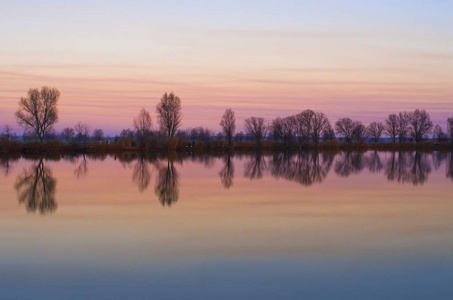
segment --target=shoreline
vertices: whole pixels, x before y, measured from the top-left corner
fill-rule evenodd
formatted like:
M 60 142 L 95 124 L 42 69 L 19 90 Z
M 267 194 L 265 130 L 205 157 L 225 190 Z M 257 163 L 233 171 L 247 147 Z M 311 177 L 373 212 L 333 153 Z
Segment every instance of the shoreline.
M 4 141 L 0 142 L 0 154 L 4 155 L 17 154 L 25 155 L 56 154 L 104 154 L 129 153 L 152 154 L 163 154 L 172 152 L 194 154 L 213 154 L 236 153 L 252 154 L 255 153 L 271 153 L 288 152 L 292 153 L 303 152 L 317 152 L 334 151 L 342 152 L 357 151 L 361 152 L 374 151 L 419 151 L 423 152 L 444 151 L 448 152 L 453 151 L 453 144 L 447 142 L 435 143 L 431 141 L 416 143 L 411 142 L 395 143 L 380 143 L 374 144 L 365 142 L 361 143 L 341 143 L 336 140 L 321 142 L 317 145 L 310 143 L 300 144 L 296 142 L 286 145 L 279 142 L 265 141 L 258 145 L 254 142 L 237 142 L 230 146 L 223 141 L 200 142 L 196 141 L 192 143 L 185 140 L 176 139 L 176 143 L 170 140 L 166 140 L 157 142 L 153 145 L 147 145 L 143 147 L 134 145 L 128 141 L 121 141 L 110 144 L 104 144 L 96 142 L 90 142 L 85 144 L 75 143 L 65 143 L 60 141 L 32 142 Z

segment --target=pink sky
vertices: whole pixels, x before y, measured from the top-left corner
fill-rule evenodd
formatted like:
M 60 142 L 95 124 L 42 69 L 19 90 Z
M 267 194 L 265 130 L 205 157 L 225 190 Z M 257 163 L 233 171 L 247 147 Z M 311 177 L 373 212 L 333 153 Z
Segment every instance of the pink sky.
M 390 3 L 368 5 L 350 2 L 347 6 L 333 2 L 330 9 L 308 4 L 279 4 L 273 1 L 257 8 L 249 1 L 233 4 L 203 2 L 197 5 L 179 1 L 179 6 L 171 7 L 161 3 L 152 6 L 139 2 L 133 2 L 127 6 L 116 3 L 104 10 L 102 4 L 32 4 L 26 6 L 7 2 L 0 18 L 5 26 L 0 26 L 0 126 L 11 125 L 21 134 L 14 117 L 19 99 L 32 87 L 53 86 L 61 91 L 59 104 L 60 120 L 56 127 L 57 131 L 83 121 L 112 135 L 132 126 L 132 120 L 142 107 L 148 109 L 156 122 L 155 106 L 164 92 L 174 92 L 182 99 L 183 127 L 206 126 L 218 132 L 220 118 L 226 108 L 231 108 L 236 112 L 238 129 L 242 129 L 244 119 L 251 116 L 262 116 L 269 120 L 297 113 L 308 108 L 326 113 L 332 124 L 340 117 L 350 117 L 364 122 L 383 121 L 389 113 L 418 108 L 426 109 L 436 124 L 445 125 L 446 118 L 453 116 L 453 37 L 447 28 L 453 28 L 453 23 L 443 11 L 451 7 L 422 7 L 401 1 L 399 7 Z M 167 22 L 165 15 L 171 12 L 175 21 Z M 46 18 L 50 13 L 56 18 Z

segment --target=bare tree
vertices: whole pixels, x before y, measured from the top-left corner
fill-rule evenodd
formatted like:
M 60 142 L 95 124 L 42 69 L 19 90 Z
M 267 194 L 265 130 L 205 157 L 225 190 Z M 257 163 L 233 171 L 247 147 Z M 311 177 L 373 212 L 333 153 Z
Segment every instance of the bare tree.
M 162 132 L 166 133 L 167 137 L 173 137 L 180 126 L 182 119 L 181 106 L 181 102 L 180 98 L 173 93 L 167 94 L 166 92 L 162 97 L 160 103 L 156 107 L 156 111 L 158 115 L 158 121 Z
M 329 124 L 328 125 L 323 132 L 323 140 L 325 141 L 329 140 L 333 140 L 337 137 L 335 137 L 335 133 L 329 122 Z
M 354 125 L 353 132 L 353 140 L 359 143 L 362 143 L 367 137 L 367 132 L 366 128 L 361 122 L 357 121 L 356 121 L 352 124 Z
M 120 133 L 120 138 L 128 138 L 133 139 L 134 135 L 134 133 L 131 129 L 127 128 L 129 129 L 123 129 Z
M 384 126 L 382 123 L 378 122 L 371 122 L 367 128 L 368 136 L 369 136 L 373 139 L 374 143 L 378 143 L 379 140 L 384 130 Z
M 133 123 L 133 124 L 135 131 L 136 136 L 139 141 L 140 145 L 143 147 L 145 144 L 147 138 L 151 135 L 152 123 L 152 119 L 150 113 L 144 108 L 143 107 L 140 111 L 138 116 L 134 118 Z
M 48 133 L 52 130 L 54 125 L 58 120 L 58 112 L 57 105 L 60 95 L 58 89 L 45 86 L 40 89 L 29 89 L 27 97 L 21 97 L 18 110 L 15 114 L 18 124 L 26 130 L 32 131 L 39 139 L 42 142 Z
M 103 139 L 104 135 L 104 133 L 102 129 L 95 129 L 93 132 L 93 139 L 96 141 L 101 141 Z
M 66 141 L 70 141 L 74 139 L 75 135 L 75 132 L 73 128 L 64 128 L 61 133 L 60 135 L 62 139 Z
M 85 144 L 89 137 L 90 128 L 87 123 L 81 122 L 79 121 L 74 127 L 74 129 L 77 134 L 77 139 Z
M 389 114 L 388 118 L 385 121 L 385 129 L 386 133 L 390 136 L 393 143 L 397 142 L 396 141 L 396 137 L 398 134 L 398 116 L 395 114 Z
M 224 114 L 220 123 L 220 125 L 222 128 L 223 133 L 226 137 L 229 145 L 231 145 L 231 144 L 233 140 L 233 136 L 236 128 L 235 121 L 235 113 L 229 108 L 230 109 L 226 109 Z
M 356 124 L 355 123 L 352 119 L 348 118 L 343 118 L 338 120 L 335 124 L 336 133 L 339 135 L 343 136 L 343 137 L 347 143 L 352 143 L 353 139 L 353 132 Z
M 268 127 L 265 122 L 265 119 L 260 117 L 252 117 L 245 120 L 245 129 L 247 134 L 252 137 L 257 144 L 260 145 L 266 136 L 268 129 Z
M 321 134 L 327 129 L 331 126 L 328 119 L 323 112 L 314 112 L 311 119 L 312 129 L 311 135 L 313 142 L 317 145 L 320 139 Z
M 398 128 L 397 126 L 398 135 L 398 139 L 400 143 L 404 141 L 409 133 L 410 131 L 410 117 L 408 113 L 406 112 L 400 112 L 397 116 L 397 120 Z
M 12 129 L 9 125 L 5 125 L 4 128 L 4 134 L 3 134 L 7 141 L 9 141 L 12 134 Z
M 447 140 L 448 138 L 447 136 L 444 132 L 440 125 L 436 125 L 433 130 L 433 139 L 438 142 L 443 142 Z
M 278 140 L 283 144 L 288 147 L 294 138 L 295 126 L 295 119 L 294 115 L 289 117 L 281 118 L 279 117 L 273 120 L 271 124 L 269 129 L 271 130 L 275 140 Z
M 314 113 L 312 110 L 306 109 L 308 110 L 303 111 L 295 116 L 295 129 L 299 142 L 299 147 L 304 143 L 308 142 L 311 136 L 313 127 L 312 120 Z
M 452 140 L 453 143 L 453 117 L 447 119 L 447 130 L 450 135 L 450 139 Z
M 271 122 L 269 130 L 270 130 L 275 141 L 281 141 L 281 143 L 284 143 L 283 123 L 283 119 L 279 117 L 278 117 Z
M 245 136 L 243 132 L 241 131 L 237 133 L 236 133 L 234 137 L 234 140 L 237 141 L 241 142 L 242 141 L 245 139 Z
M 421 141 L 425 138 L 428 133 L 430 133 L 433 127 L 433 124 L 428 113 L 424 110 L 421 110 L 417 109 L 413 112 L 409 113 L 410 124 L 412 125 L 412 131 L 411 133 L 413 137 L 417 143 Z
M 206 142 L 206 143 L 210 141 L 212 136 L 214 135 L 214 132 L 207 128 L 204 128 L 200 126 L 201 127 L 198 127 L 188 130 L 190 139 L 193 141 L 197 140 L 199 141 Z

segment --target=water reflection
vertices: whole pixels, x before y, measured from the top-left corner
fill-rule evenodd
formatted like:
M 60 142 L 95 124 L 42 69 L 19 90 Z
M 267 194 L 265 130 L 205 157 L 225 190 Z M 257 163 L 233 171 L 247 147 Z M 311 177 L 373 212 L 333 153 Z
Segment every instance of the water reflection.
M 250 178 L 251 180 L 256 179 L 260 179 L 262 178 L 264 173 L 267 169 L 267 164 L 265 159 L 263 155 L 259 152 L 254 155 L 249 156 L 249 160 L 245 163 L 244 168 L 244 176 Z
M 348 152 L 339 154 L 335 164 L 334 170 L 336 174 L 343 177 L 347 177 L 353 174 L 359 173 L 364 169 L 366 165 L 366 161 L 364 158 L 364 154 L 360 152 Z
M 137 186 L 139 191 L 143 192 L 146 190 L 150 183 L 151 179 L 151 174 L 149 168 L 149 163 L 144 156 L 140 156 L 135 164 L 133 171 L 132 180 Z
M 179 195 L 179 176 L 177 171 L 174 165 L 174 160 L 169 157 L 166 164 L 158 162 L 156 166 L 158 173 L 156 181 L 156 185 L 154 190 L 160 201 L 163 206 L 170 206 L 174 203 L 178 201 Z
M 228 155 L 224 156 L 223 159 L 224 167 L 220 170 L 219 174 L 221 181 L 222 184 L 225 189 L 229 189 L 233 184 L 234 174 L 234 164 L 231 158 L 231 154 L 229 152 Z
M 453 153 L 450 153 L 449 165 L 448 163 L 447 168 L 447 175 L 446 173 L 447 178 L 449 178 L 453 180 Z
M 12 164 L 16 162 L 20 159 L 20 155 L 0 155 L 0 169 L 2 172 L 6 177 L 10 174 L 11 170 Z
M 211 155 L 207 153 L 202 153 L 204 154 L 200 154 L 194 155 L 191 157 L 193 162 L 194 161 L 203 164 L 204 167 L 208 168 L 212 168 L 215 164 L 215 156 Z M 177 157 L 180 161 L 184 161 L 183 160 L 188 157 L 183 157 L 182 155 L 178 155 Z
M 402 183 L 412 183 L 413 185 L 417 185 L 422 184 L 428 180 L 428 176 L 431 172 L 431 167 L 430 163 L 427 158 L 427 154 L 418 152 L 413 153 L 411 152 L 399 152 L 397 153 L 393 152 L 390 159 L 388 160 L 385 172 L 386 176 L 389 181 L 396 181 Z
M 30 212 L 34 212 L 38 211 L 42 214 L 53 213 L 57 208 L 57 204 L 55 198 L 56 184 L 56 180 L 52 175 L 50 168 L 46 167 L 42 158 L 37 162 L 35 161 L 30 168 L 18 176 L 16 180 L 15 187 L 18 194 L 18 202 L 26 205 L 26 210 Z
M 226 190 L 232 188 L 235 174 L 235 164 L 242 163 L 244 177 L 254 180 L 269 176 L 294 182 L 307 186 L 324 182 L 333 168 L 333 174 L 342 177 L 346 177 L 366 171 L 386 177 L 388 181 L 417 186 L 427 182 L 433 170 L 445 169 L 445 176 L 453 180 L 453 157 L 451 152 L 436 152 L 432 153 L 412 152 L 381 152 L 371 151 L 366 153 L 356 152 L 343 152 L 339 153 L 327 152 L 275 153 L 271 155 L 260 153 L 245 156 L 228 154 L 221 156 L 215 156 L 206 154 L 194 156 L 174 153 L 166 155 L 149 155 L 141 156 L 136 153 L 125 153 L 114 156 L 114 161 L 118 160 L 126 168 L 131 169 L 132 181 L 141 193 L 148 189 L 155 171 L 155 181 L 154 192 L 163 206 L 170 206 L 179 200 L 179 175 L 176 164 L 182 164 L 186 160 L 201 164 L 208 169 L 218 166 L 217 173 L 223 186 Z M 107 155 L 92 155 L 85 154 L 80 156 L 51 156 L 37 160 L 35 159 L 30 167 L 17 177 L 15 185 L 18 196 L 19 202 L 25 204 L 28 211 L 46 213 L 55 211 L 57 207 L 55 200 L 55 191 L 56 181 L 52 176 L 51 170 L 45 166 L 45 161 L 52 159 L 58 161 L 62 159 L 78 166 L 73 172 L 77 179 L 87 176 L 90 160 L 105 159 Z M 0 159 L 0 170 L 6 175 L 10 174 L 12 164 L 19 160 L 19 156 L 8 156 L 2 155 Z
M 87 161 L 84 153 L 82 156 L 82 159 L 80 163 L 76 169 L 74 170 L 74 174 L 78 180 L 86 176 L 88 172 L 87 163 Z
M 302 185 L 309 186 L 315 183 L 321 183 L 326 177 L 333 163 L 334 155 L 327 153 L 320 154 L 316 152 L 301 152 L 296 155 L 291 155 L 287 153 L 280 153 L 274 154 L 271 163 L 271 175 L 276 178 L 282 178 L 300 183 Z
M 382 162 L 379 154 L 377 151 L 373 151 L 367 159 L 368 165 L 368 169 L 373 173 L 377 173 L 381 172 L 384 166 Z

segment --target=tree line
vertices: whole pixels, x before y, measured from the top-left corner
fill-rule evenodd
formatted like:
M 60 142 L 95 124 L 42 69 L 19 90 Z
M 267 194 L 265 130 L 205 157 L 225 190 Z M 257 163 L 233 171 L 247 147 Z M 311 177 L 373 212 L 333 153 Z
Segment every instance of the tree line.
M 236 132 L 236 123 L 235 112 L 230 108 L 226 109 L 219 123 L 222 131 L 216 135 L 211 129 L 202 127 L 181 130 L 182 116 L 181 99 L 173 93 L 164 93 L 156 107 L 158 129 L 153 131 L 153 120 L 148 110 L 141 108 L 138 114 L 132 121 L 133 129 L 123 129 L 116 139 L 128 138 L 137 142 L 139 146 L 144 147 L 151 138 L 161 140 L 180 137 L 193 141 L 208 142 L 214 138 L 226 141 L 229 147 L 235 142 L 246 140 L 253 141 L 258 145 L 267 140 L 274 140 L 287 147 L 297 142 L 300 148 L 311 141 L 316 147 L 320 141 L 326 141 L 338 139 L 347 143 L 361 143 L 368 140 L 377 143 L 386 135 L 393 143 L 411 141 L 418 143 L 431 137 L 438 142 L 453 140 L 453 117 L 447 119 L 447 132 L 443 131 L 442 127 L 438 125 L 434 126 L 428 112 L 422 109 L 389 114 L 383 123 L 379 122 L 373 122 L 366 126 L 361 122 L 347 117 L 337 120 L 333 127 L 324 113 L 307 109 L 297 114 L 268 121 L 261 117 L 253 116 L 244 120 L 244 132 Z M 26 96 L 20 98 L 19 107 L 15 115 L 17 122 L 25 131 L 24 136 L 34 137 L 41 142 L 47 139 L 56 138 L 66 141 L 85 143 L 91 140 L 100 141 L 105 138 L 103 130 L 97 128 L 90 132 L 90 127 L 87 123 L 79 122 L 72 127 L 65 128 L 57 135 L 53 126 L 58 122 L 58 101 L 60 97 L 59 89 L 45 86 L 40 89 L 36 88 L 30 88 Z M 2 137 L 9 140 L 12 134 L 12 128 L 6 124 Z

